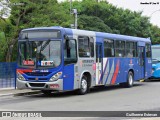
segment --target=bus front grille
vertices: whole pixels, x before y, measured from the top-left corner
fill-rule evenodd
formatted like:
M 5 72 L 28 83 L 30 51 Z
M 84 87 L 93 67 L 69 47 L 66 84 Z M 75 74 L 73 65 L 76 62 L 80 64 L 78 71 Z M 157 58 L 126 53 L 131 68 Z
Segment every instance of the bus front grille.
M 45 85 L 45 83 L 30 83 L 28 84 L 32 87 L 44 87 Z
M 35 78 L 28 78 L 29 81 L 37 81 L 37 79 Z M 42 81 L 43 80 L 49 80 L 46 78 L 38 78 L 38 80 Z
M 26 72 L 25 74 L 29 76 L 46 76 L 50 74 L 52 72 Z

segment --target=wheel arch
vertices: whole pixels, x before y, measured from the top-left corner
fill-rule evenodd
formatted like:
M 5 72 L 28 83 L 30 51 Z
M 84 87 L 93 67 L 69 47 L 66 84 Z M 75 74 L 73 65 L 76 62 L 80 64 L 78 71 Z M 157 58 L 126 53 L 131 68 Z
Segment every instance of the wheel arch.
M 90 89 L 91 85 L 92 77 L 90 71 L 86 70 L 87 71 L 84 71 L 81 73 L 80 80 L 82 79 L 83 75 L 87 76 L 88 86 Z
M 129 69 L 127 75 L 128 78 L 128 73 L 131 72 L 133 73 L 133 80 L 134 78 L 134 70 L 133 69 Z

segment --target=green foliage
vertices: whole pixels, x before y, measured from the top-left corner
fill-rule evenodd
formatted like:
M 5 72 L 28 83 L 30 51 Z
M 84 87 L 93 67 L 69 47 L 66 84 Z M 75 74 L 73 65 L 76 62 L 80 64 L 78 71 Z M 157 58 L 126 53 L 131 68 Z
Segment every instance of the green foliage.
M 81 29 L 94 31 L 107 32 L 112 32 L 112 31 L 109 26 L 108 26 L 103 22 L 105 21 L 103 21 L 99 18 L 95 16 L 92 16 L 80 15 L 78 20 L 79 22 L 79 28 Z
M 29 28 L 32 27 L 53 26 L 62 25 L 69 26 L 69 22 L 68 22 L 70 18 L 69 19 L 69 14 L 66 14 L 66 10 L 64 10 L 62 6 L 55 0 L 34 0 L 36 1 L 30 0 L 16 0 L 23 3 L 25 2 L 25 5 L 23 6 L 13 6 L 12 9 L 12 13 L 10 18 L 12 21 L 12 23 L 16 25 L 17 19 L 14 18 L 18 16 L 20 17 L 19 15 L 21 15 L 21 20 L 20 19 L 19 29 Z
M 150 35 L 152 42 L 152 44 L 160 44 L 160 28 L 156 27 L 158 26 L 153 26 L 153 24 L 150 28 L 151 30 L 151 34 L 150 32 L 151 37 Z
M 5 39 L 5 37 L 4 32 L 0 32 L 0 41 L 4 41 Z
M 5 61 L 5 51 L 7 47 L 7 46 L 5 39 L 6 41 L 5 36 L 4 32 L 0 32 L 0 61 Z

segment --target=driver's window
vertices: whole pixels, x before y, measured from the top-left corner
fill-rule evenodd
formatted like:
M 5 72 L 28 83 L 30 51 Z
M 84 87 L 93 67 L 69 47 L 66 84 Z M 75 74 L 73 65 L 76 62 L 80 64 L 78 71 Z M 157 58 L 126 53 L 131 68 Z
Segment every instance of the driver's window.
M 76 63 L 77 61 L 77 47 L 76 40 L 65 40 L 64 45 L 64 61 L 65 65 L 73 63 Z

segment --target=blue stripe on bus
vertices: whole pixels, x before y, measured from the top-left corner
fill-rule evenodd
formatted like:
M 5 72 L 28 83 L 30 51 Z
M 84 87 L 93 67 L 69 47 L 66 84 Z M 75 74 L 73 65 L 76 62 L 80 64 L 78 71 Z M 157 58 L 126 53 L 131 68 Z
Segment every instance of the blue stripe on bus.
M 74 88 L 74 64 L 72 64 L 70 65 L 64 66 L 63 75 L 64 76 L 66 77 L 63 77 L 63 90 L 73 90 Z

